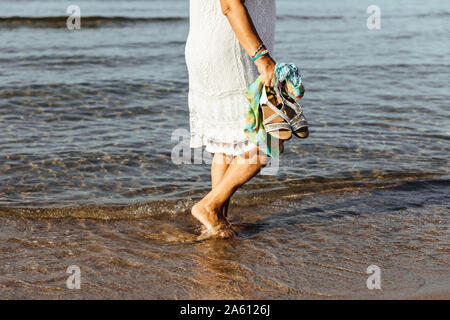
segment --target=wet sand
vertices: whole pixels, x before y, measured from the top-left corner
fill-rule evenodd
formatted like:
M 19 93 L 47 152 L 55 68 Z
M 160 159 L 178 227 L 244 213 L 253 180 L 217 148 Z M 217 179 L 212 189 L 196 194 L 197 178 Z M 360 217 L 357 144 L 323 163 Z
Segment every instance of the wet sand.
M 450 299 L 448 189 L 448 180 L 430 180 L 420 182 L 404 182 L 394 187 L 340 191 L 297 196 L 284 196 L 265 205 L 241 207 L 235 201 L 231 209 L 231 220 L 240 233 L 239 238 L 232 240 L 217 240 L 195 241 L 199 226 L 187 211 L 171 215 L 163 214 L 145 218 L 104 221 L 97 219 L 67 218 L 34 218 L 0 215 L 0 242 L 0 299 L 293 299 Z M 81 268 L 81 290 L 66 289 L 66 268 L 75 264 Z M 369 290 L 366 286 L 368 265 L 378 265 L 381 270 L 381 290 Z
M 378 30 L 367 29 L 367 3 L 359 1 L 277 1 L 276 45 L 273 54 L 278 62 L 292 62 L 300 67 L 307 92 L 302 101 L 312 132 L 307 140 L 291 139 L 280 161 L 280 169 L 275 176 L 257 176 L 234 196 L 230 215 L 241 237 L 230 241 L 195 241 L 199 225 L 189 214 L 189 207 L 209 190 L 210 169 L 195 151 L 189 150 L 188 76 L 184 56 L 189 24 L 189 4 L 187 0 L 119 1 L 77 0 L 83 14 L 81 30 L 65 30 L 66 15 L 60 0 L 30 1 L 2 1 L 1 40 L 9 45 L 0 48 L 0 113 L 0 299 L 202 299 L 284 299 L 449 298 L 449 250 L 450 173 L 448 89 L 450 47 L 446 43 L 449 13 L 442 0 L 408 1 L 407 7 L 388 0 L 376 1 L 382 11 L 382 27 Z M 73 264 L 81 267 L 81 290 L 66 289 L 67 268 Z M 368 290 L 366 268 L 373 264 L 381 267 L 381 290 Z M 173 134 L 186 146 L 187 163 L 174 162 L 172 151 L 179 145 Z

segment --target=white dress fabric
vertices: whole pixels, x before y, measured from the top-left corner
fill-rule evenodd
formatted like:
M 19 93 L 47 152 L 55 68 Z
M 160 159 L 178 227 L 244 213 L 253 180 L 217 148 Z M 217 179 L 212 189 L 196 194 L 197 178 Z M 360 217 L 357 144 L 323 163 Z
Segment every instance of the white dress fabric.
M 255 81 L 259 74 L 256 67 L 251 58 L 241 46 L 227 18 L 221 11 L 220 0 L 190 0 L 190 27 L 185 49 L 185 56 L 189 77 L 189 89 L 188 100 L 190 116 L 190 148 L 196 148 L 206 146 L 207 151 L 213 153 L 223 153 L 231 155 L 239 155 L 255 147 L 246 137 L 244 133 L 245 121 L 249 103 L 244 93 L 249 85 Z M 276 12 L 275 0 L 246 0 L 244 4 L 260 37 L 273 57 Z

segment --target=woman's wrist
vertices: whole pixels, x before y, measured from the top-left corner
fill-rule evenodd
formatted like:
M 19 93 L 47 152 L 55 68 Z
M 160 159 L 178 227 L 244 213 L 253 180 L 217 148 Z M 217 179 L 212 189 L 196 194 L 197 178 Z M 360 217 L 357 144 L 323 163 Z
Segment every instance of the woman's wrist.
M 270 54 L 265 54 L 255 61 L 254 62 L 256 66 L 265 66 L 273 64 L 275 64 L 275 61 L 271 58 Z
M 253 57 L 252 58 L 253 61 L 255 61 L 259 59 L 265 55 L 268 55 L 269 53 L 269 51 L 265 49 L 265 50 L 262 51 Z
M 260 52 L 265 49 L 266 49 L 264 44 L 262 42 L 259 47 L 256 49 L 254 53 L 251 57 L 252 57 L 252 59 Z

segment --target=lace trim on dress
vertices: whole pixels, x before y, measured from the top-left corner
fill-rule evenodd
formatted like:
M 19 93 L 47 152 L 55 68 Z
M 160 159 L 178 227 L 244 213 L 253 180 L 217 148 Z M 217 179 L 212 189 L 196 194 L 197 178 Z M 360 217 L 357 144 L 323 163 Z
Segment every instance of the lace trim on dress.
M 231 155 L 239 155 L 255 147 L 255 145 L 248 140 L 244 132 L 245 125 L 246 109 L 248 102 L 243 92 L 239 92 L 222 96 L 208 96 L 191 88 L 189 92 L 190 122 L 190 131 L 191 139 L 190 144 L 191 148 L 197 148 L 205 145 L 207 151 L 213 153 L 223 153 Z
M 230 143 L 221 142 L 211 138 L 193 133 L 191 133 L 191 148 L 198 148 L 204 146 L 207 152 L 214 153 L 223 153 L 229 155 L 236 156 L 244 153 L 256 147 L 251 141 L 247 140 Z

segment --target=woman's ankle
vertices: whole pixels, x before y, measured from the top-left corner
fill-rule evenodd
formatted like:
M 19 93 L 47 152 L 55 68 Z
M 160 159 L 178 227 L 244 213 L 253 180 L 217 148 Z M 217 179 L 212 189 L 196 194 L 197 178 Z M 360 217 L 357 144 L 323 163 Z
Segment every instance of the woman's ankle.
M 223 207 L 218 204 L 213 202 L 205 202 L 203 205 L 204 210 L 209 214 L 212 215 L 216 215 L 221 214 L 222 208 Z

